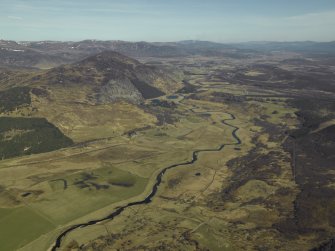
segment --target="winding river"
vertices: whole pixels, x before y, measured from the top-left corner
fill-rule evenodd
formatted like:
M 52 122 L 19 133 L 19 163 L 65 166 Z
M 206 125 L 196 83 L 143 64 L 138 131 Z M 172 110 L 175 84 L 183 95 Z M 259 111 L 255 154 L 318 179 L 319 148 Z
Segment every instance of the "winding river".
M 236 134 L 239 129 L 240 128 L 230 124 L 227 121 L 235 120 L 235 116 L 233 114 L 225 112 L 231 116 L 231 118 L 220 121 L 226 125 L 234 129 L 232 132 L 232 136 L 236 141 L 235 143 L 225 144 L 220 145 L 218 148 L 197 150 L 192 152 L 192 160 L 184 162 L 171 165 L 165 168 L 157 175 L 155 184 L 153 186 L 150 194 L 144 199 L 139 201 L 128 203 L 128 204 L 118 208 L 107 216 L 99 219 L 89 221 L 89 222 L 74 225 L 63 231 L 57 238 L 51 249 L 52 251 L 56 251 L 61 245 L 63 238 L 68 234 L 73 231 L 77 229 L 86 227 L 97 224 L 104 221 L 113 219 L 122 213 L 126 209 L 138 205 L 147 204 L 151 203 L 153 198 L 156 194 L 161 183 L 164 175 L 168 170 L 179 166 L 183 166 L 190 165 L 196 162 L 198 158 L 199 153 L 206 152 L 217 152 L 223 150 L 224 146 L 235 145 L 240 145 L 242 141 L 240 139 Z M 205 113 L 203 112 L 198 112 L 192 111 L 195 113 Z M 212 110 L 207 112 L 213 112 Z

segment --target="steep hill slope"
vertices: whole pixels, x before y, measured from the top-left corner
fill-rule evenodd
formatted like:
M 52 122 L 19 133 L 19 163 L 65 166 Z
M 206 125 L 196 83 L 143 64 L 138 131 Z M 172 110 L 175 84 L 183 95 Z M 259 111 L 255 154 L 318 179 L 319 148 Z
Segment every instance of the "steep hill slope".
M 74 64 L 61 66 L 47 71 L 35 76 L 28 81 L 33 85 L 44 86 L 50 89 L 69 88 L 87 88 L 87 99 L 91 103 L 107 103 L 119 100 L 124 100 L 134 103 L 138 103 L 144 99 L 157 97 L 166 94 L 171 93 L 182 87 L 182 84 L 171 78 L 160 69 L 142 64 L 136 60 L 127 57 L 115 52 L 110 51 L 106 51 L 90 57 Z M 73 99 L 73 93 L 71 93 Z
M 31 71 L 7 71 L 2 74 L 5 80 L 0 82 L 0 97 L 2 97 L 0 104 L 0 116 L 19 117 L 34 117 L 45 118 L 67 136 L 76 142 L 108 137 L 117 134 L 156 123 L 156 117 L 143 111 L 137 105 L 148 99 L 173 93 L 183 87 L 182 83 L 172 78 L 164 70 L 143 64 L 138 61 L 112 51 L 106 51 L 73 64 L 63 65 L 49 70 Z

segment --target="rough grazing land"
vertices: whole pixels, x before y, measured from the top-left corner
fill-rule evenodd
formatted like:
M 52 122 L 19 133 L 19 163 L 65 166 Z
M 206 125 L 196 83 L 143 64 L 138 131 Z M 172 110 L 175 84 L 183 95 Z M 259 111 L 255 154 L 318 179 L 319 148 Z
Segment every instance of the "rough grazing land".
M 335 207 L 334 165 L 335 129 L 333 60 L 320 56 L 314 58 L 301 54 L 298 61 L 296 53 L 266 54 L 247 51 L 237 52 L 229 57 L 201 56 L 155 59 L 160 65 L 177 67 L 184 72 L 183 87 L 178 81 L 170 82 L 164 77 L 152 79 L 151 68 L 143 67 L 139 62 L 119 56 L 124 61 L 121 68 L 105 58 L 93 57 L 81 63 L 27 74 L 35 79 L 29 91 L 24 88 L 8 92 L 20 98 L 13 104 L 6 102 L 7 112 L 0 117 L 0 152 L 4 158 L 0 163 L 0 236 L 1 250 L 128 250 L 267 250 L 332 250 L 335 233 L 334 211 Z M 117 83 L 103 78 L 111 75 L 125 76 L 129 79 Z M 127 99 L 108 99 L 109 95 L 103 96 L 101 89 Z M 16 73 L 6 77 L 19 79 L 23 76 Z M 85 67 L 94 69 L 79 75 Z M 106 68 L 116 66 L 110 75 Z M 138 102 L 129 102 L 129 96 Z M 162 87 L 167 80 L 171 85 Z M 9 90 L 5 87 L 0 94 Z M 58 81 L 68 81 L 69 85 Z M 95 86 L 89 84 L 92 79 Z

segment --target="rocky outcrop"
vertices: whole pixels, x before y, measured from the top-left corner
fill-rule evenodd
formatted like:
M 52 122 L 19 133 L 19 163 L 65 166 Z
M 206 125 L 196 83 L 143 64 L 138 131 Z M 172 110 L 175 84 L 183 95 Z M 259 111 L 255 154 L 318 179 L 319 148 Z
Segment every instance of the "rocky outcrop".
M 129 79 L 114 79 L 116 80 L 111 80 L 106 84 L 100 88 L 99 92 L 97 94 L 97 102 L 100 103 L 108 103 L 117 101 L 122 100 L 128 101 L 134 103 L 139 103 L 144 100 L 143 96 L 142 95 L 138 90 L 131 82 Z

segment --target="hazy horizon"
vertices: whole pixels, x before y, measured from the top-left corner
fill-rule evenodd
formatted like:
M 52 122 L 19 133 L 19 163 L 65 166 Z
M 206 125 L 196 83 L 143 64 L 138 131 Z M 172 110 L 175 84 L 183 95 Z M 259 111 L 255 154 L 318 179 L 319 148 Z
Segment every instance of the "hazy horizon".
M 109 39 L 107 40 L 90 38 L 85 39 L 73 40 L 20 40 L 8 39 L 0 38 L 0 41 L 13 41 L 17 43 L 34 42 L 59 42 L 63 43 L 70 42 L 68 43 L 75 42 L 89 41 L 106 42 L 123 42 L 142 43 L 140 42 L 149 43 L 178 43 L 188 41 L 203 42 L 207 42 L 225 44 L 230 44 L 257 43 L 302 43 L 306 42 L 317 43 L 330 43 L 335 42 L 335 38 L 334 40 L 325 41 L 309 40 L 296 40 L 288 41 L 270 40 L 248 41 L 233 41 L 227 42 L 223 41 L 203 40 L 183 40 L 161 41 L 157 41 L 135 40 L 131 40 Z
M 271 0 L 246 1 L 240 0 L 235 1 L 215 0 L 204 1 L 196 0 L 173 0 L 169 1 L 157 0 L 118 0 L 110 1 L 104 0 L 90 1 L 86 0 L 78 1 L 53 0 L 49 1 L 35 0 L 1 0 L 0 5 L 0 39 L 19 41 L 57 41 L 110 40 L 133 41 L 162 42 L 192 40 L 210 41 L 224 43 L 231 43 L 261 41 L 272 41 L 287 42 L 308 41 L 327 42 L 335 40 L 335 34 L 333 30 L 335 26 L 335 2 L 330 0 L 320 1 L 284 0 L 279 2 Z

